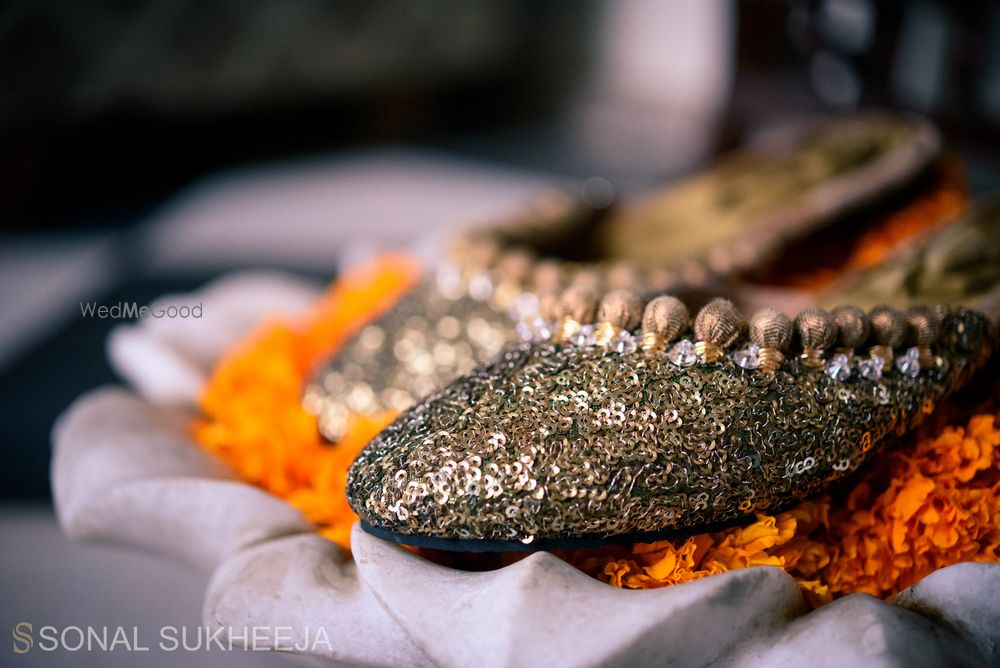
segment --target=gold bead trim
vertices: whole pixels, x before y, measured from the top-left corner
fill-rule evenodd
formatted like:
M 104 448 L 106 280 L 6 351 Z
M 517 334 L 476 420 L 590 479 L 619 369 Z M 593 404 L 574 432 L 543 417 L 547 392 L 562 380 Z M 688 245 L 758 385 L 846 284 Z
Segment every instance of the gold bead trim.
M 818 371 L 826 370 L 828 358 L 843 354 L 853 361 L 856 356 L 856 349 L 841 344 L 831 349 L 806 345 L 806 339 L 835 342 L 840 334 L 841 325 L 831 316 L 817 309 L 807 309 L 794 320 L 799 327 L 798 350 L 790 352 L 792 320 L 778 310 L 764 309 L 756 314 L 748 326 L 729 301 L 715 300 L 699 312 L 697 318 L 688 321 L 686 308 L 673 297 L 657 297 L 647 303 L 633 300 L 627 308 L 606 309 L 605 318 L 595 323 L 596 317 L 590 315 L 583 321 L 565 316 L 557 323 L 552 341 L 568 344 L 582 329 L 587 328 L 587 343 L 575 343 L 610 350 L 616 339 L 627 333 L 632 337 L 631 350 L 640 349 L 648 355 L 666 354 L 674 341 L 681 339 L 694 340 L 692 351 L 701 364 L 717 363 L 731 350 L 735 352 L 740 342 L 754 344 L 758 365 L 745 367 L 772 373 L 793 358 L 801 368 Z M 848 339 L 855 339 L 868 330 L 867 316 L 856 307 L 842 306 L 834 311 L 848 331 Z M 894 347 L 879 342 L 867 348 L 867 357 L 882 359 L 885 374 L 896 369 Z M 933 369 L 939 366 L 931 345 L 918 346 L 920 369 Z M 591 293 L 592 300 L 605 306 L 615 300 L 627 302 L 613 292 L 601 297 L 599 293 Z M 896 312 L 881 306 L 878 316 L 889 320 Z M 634 323 L 642 312 L 642 328 L 624 327 L 619 322 Z M 606 318 L 609 311 L 622 312 L 613 321 Z M 666 298 L 677 302 L 667 308 Z M 883 322 L 882 330 L 889 331 Z M 564 295 L 569 296 L 570 287 Z
M 649 354 L 653 355 L 662 353 L 666 347 L 666 340 L 659 333 L 652 331 L 648 331 L 643 334 L 641 342 L 641 348 Z
M 834 348 L 832 352 L 832 356 L 834 356 L 842 354 L 846 356 L 849 360 L 853 360 L 855 355 L 855 351 L 853 348 L 840 346 Z
M 704 363 L 713 363 L 717 362 L 724 356 L 724 352 L 723 348 L 709 341 L 697 341 L 694 345 L 694 351 L 700 361 Z
M 805 348 L 799 357 L 800 362 L 807 368 L 816 370 L 824 368 L 823 351 L 815 348 Z
M 785 359 L 784 355 L 779 349 L 775 348 L 766 347 L 758 350 L 759 369 L 767 373 L 774 373 L 783 363 Z
M 598 324 L 595 333 L 595 341 L 596 345 L 605 348 L 609 346 L 611 341 L 623 330 L 616 328 L 611 322 L 605 321 Z
M 574 319 L 567 316 L 561 320 L 560 324 L 555 333 L 554 340 L 557 342 L 566 342 L 575 334 L 580 331 L 582 325 Z
M 893 368 L 894 357 L 892 347 L 885 345 L 874 345 L 869 350 L 869 356 L 872 358 L 881 358 L 884 363 L 884 369 L 887 371 Z

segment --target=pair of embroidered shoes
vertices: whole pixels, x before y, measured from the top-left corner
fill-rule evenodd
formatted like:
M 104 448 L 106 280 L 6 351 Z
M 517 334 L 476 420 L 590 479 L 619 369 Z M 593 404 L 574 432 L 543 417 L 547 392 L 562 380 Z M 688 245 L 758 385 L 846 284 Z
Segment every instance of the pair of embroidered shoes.
M 1000 203 L 981 207 L 876 269 L 846 278 L 815 300 L 833 309 L 806 308 L 793 319 L 774 309 L 760 310 L 746 322 L 732 302 L 714 299 L 693 315 L 679 298 L 665 294 L 757 263 L 784 243 L 885 192 L 902 188 L 927 170 L 936 148 L 935 134 L 921 123 L 876 116 L 826 127 L 798 147 L 751 169 L 735 161 L 616 216 L 563 200 L 547 215 L 534 216 L 548 236 L 536 249 L 582 248 L 571 241 L 584 228 L 613 261 L 532 261 L 524 252 L 525 224 L 462 242 L 477 260 L 450 276 L 422 284 L 377 323 L 383 344 L 360 366 L 350 346 L 321 371 L 306 396 L 318 413 L 335 412 L 327 427 L 369 406 L 344 406 L 338 398 L 350 383 L 365 383 L 375 401 L 398 399 L 401 407 L 442 386 L 407 410 L 362 451 L 349 471 L 348 498 L 368 532 L 412 545 L 468 551 L 553 548 L 650 539 L 712 529 L 794 503 L 862 466 L 887 439 L 910 428 L 985 361 L 995 345 L 992 316 L 1000 282 Z M 424 387 L 392 385 L 413 375 L 407 365 L 424 354 Z M 627 252 L 610 236 L 626 229 L 635 245 Z M 464 350 L 467 359 L 457 365 L 447 353 L 448 346 Z M 698 223 L 709 229 L 700 245 L 690 241 Z
M 823 125 L 792 129 L 766 147 L 734 154 L 709 171 L 634 203 L 595 208 L 582 196 L 559 192 L 544 194 L 515 219 L 460 235 L 451 246 L 449 261 L 437 268 L 378 320 L 363 330 L 317 373 L 306 391 L 306 407 L 317 415 L 321 434 L 336 443 L 357 417 L 402 410 L 496 354 L 506 342 L 520 338 L 549 338 L 551 323 L 558 319 L 558 295 L 569 286 L 601 291 L 627 287 L 648 294 L 704 288 L 724 278 L 761 265 L 798 239 L 826 230 L 842 228 L 845 214 L 861 218 L 941 186 L 937 132 L 923 121 L 883 115 L 870 115 Z

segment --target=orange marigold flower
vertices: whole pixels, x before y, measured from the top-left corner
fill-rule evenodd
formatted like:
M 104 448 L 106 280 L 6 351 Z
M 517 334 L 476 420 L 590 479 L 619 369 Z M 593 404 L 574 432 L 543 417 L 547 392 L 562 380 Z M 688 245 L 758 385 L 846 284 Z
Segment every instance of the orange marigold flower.
M 323 534 L 341 545 L 348 546 L 350 527 L 357 518 L 347 504 L 345 493 L 347 471 L 357 452 L 395 416 L 389 413 L 368 418 L 355 418 L 341 441 L 334 445 L 325 442 L 318 433 L 315 419 L 301 405 L 301 390 L 314 365 L 344 342 L 357 329 L 391 306 L 415 282 L 419 272 L 415 264 L 403 258 L 388 258 L 334 283 L 313 313 L 299 322 L 267 322 L 221 360 L 200 400 L 204 416 L 195 427 L 195 438 L 208 450 L 229 464 L 241 477 L 289 501 L 321 529 Z

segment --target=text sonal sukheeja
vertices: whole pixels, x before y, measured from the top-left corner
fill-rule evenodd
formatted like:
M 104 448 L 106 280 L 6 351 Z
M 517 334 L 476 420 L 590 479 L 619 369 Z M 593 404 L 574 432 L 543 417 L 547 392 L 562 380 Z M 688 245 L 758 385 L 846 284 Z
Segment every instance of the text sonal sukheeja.
M 63 626 L 39 625 L 25 621 L 16 624 L 12 631 L 13 652 L 17 654 L 60 651 L 75 652 L 147 652 L 151 651 L 180 652 L 247 650 L 254 651 L 278 651 L 319 654 L 332 652 L 333 646 L 324 627 L 260 626 L 228 627 L 211 628 L 202 626 L 164 626 L 154 631 L 133 626 Z

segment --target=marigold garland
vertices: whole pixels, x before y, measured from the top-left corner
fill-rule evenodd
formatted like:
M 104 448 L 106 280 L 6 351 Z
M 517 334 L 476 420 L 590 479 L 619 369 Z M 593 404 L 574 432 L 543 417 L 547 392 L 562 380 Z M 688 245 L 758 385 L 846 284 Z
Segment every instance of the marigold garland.
M 766 565 L 782 567 L 795 577 L 809 600 L 817 605 L 847 593 L 862 592 L 889 597 L 938 568 L 962 561 L 999 561 L 1000 555 L 1000 458 L 996 454 L 1000 433 L 993 412 L 972 416 L 965 425 L 917 432 L 904 446 L 882 453 L 846 493 L 824 495 L 776 515 L 758 513 L 756 523 L 715 533 L 695 535 L 684 540 L 565 552 L 559 555 L 588 574 L 618 587 L 642 589 L 667 586 L 747 566 Z M 355 517 L 345 499 L 346 471 L 359 449 L 395 416 L 389 414 L 355 420 L 344 440 L 333 446 L 319 438 L 314 418 L 300 407 L 303 382 L 314 365 L 360 327 L 387 308 L 416 281 L 417 271 L 413 263 L 393 257 L 335 283 L 312 315 L 297 323 L 267 322 L 219 364 L 202 398 L 204 417 L 195 427 L 197 441 L 232 466 L 243 478 L 287 500 L 318 526 L 325 536 L 346 547 Z
M 936 436 L 917 435 L 908 445 L 883 453 L 868 467 L 843 500 L 827 493 L 774 516 L 759 513 L 754 524 L 717 533 L 697 535 L 680 542 L 663 541 L 644 545 L 569 553 L 564 557 L 586 572 L 622 588 L 653 588 L 693 580 L 712 574 L 753 565 L 781 566 L 794 576 L 814 605 L 831 600 L 834 596 L 860 592 L 887 598 L 941 567 L 964 561 L 1000 561 L 1000 457 L 995 456 L 1000 437 L 995 415 L 974 415 L 965 426 L 947 426 Z
M 325 442 L 317 432 L 316 419 L 302 408 L 301 395 L 305 380 L 317 362 L 341 345 L 353 332 L 388 308 L 417 281 L 419 270 L 414 262 L 400 257 L 390 257 L 334 283 L 311 315 L 298 322 L 278 321 L 265 323 L 221 360 L 202 396 L 201 405 L 204 417 L 195 427 L 195 438 L 208 450 L 229 464 L 241 477 L 288 501 L 321 528 L 323 535 L 348 548 L 350 529 L 356 517 L 346 502 L 346 471 L 359 450 L 396 416 L 391 412 L 369 418 L 354 418 L 343 440 L 335 446 Z

